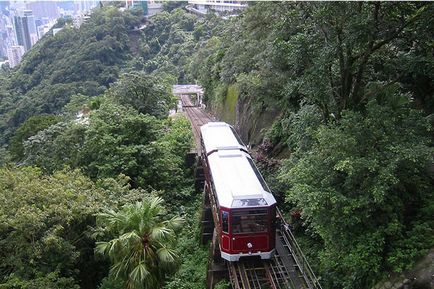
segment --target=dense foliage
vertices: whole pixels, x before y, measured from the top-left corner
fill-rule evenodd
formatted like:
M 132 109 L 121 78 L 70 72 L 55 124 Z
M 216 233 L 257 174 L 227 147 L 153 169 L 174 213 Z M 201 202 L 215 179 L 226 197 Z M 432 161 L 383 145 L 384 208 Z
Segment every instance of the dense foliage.
M 192 143 L 189 122 L 181 116 L 168 116 L 175 103 L 169 85 L 197 81 L 205 87 L 207 106 L 241 128 L 245 141 L 254 143 L 258 119 L 270 121 L 257 157 L 286 215 L 292 215 L 293 227 L 325 288 L 369 288 L 389 272 L 402 272 L 433 247 L 433 178 L 426 169 L 433 163 L 432 124 L 434 81 L 433 68 L 434 4 L 421 2 L 254 3 L 238 17 L 222 19 L 212 15 L 199 18 L 168 3 L 165 11 L 144 21 L 139 10 L 122 11 L 109 5 L 96 10 L 78 30 L 62 19 L 57 25 L 64 28 L 55 35 L 47 35 L 27 53 L 19 66 L 0 75 L 0 188 L 0 288 L 82 288 L 121 289 L 127 284 L 148 288 L 203 288 L 208 253 L 192 235 L 199 235 L 197 225 L 200 197 L 193 192 L 191 179 L 184 158 Z M 151 196 L 164 198 L 168 219 L 184 214 L 186 222 L 177 239 L 179 260 L 171 253 L 145 262 L 129 254 L 144 244 L 139 238 L 150 234 L 162 243 L 153 247 L 156 251 L 174 246 L 171 228 L 163 229 L 161 214 L 153 215 L 147 210 Z M 99 248 L 108 258 L 93 254 L 97 241 L 101 242 Z M 95 215 L 105 213 L 98 230 Z M 159 266 L 160 260 L 170 261 L 170 266 Z
M 138 9 L 123 12 L 109 5 L 94 12 L 89 20 L 78 29 L 72 27 L 68 21 L 59 21 L 58 26 L 64 28 L 54 36 L 48 35 L 26 54 L 19 67 L 1 76 L 0 134 L 2 144 L 8 144 L 9 152 L 4 147 L 0 149 L 2 165 L 9 161 L 15 161 L 21 168 L 2 168 L 0 174 L 0 192 L 4 201 L 0 205 L 1 225 L 0 284 L 1 288 L 124 288 L 129 266 L 125 267 L 124 274 L 109 274 L 109 261 L 115 268 L 128 252 L 125 247 L 108 256 L 94 255 L 97 241 L 123 240 L 122 234 L 131 229 L 111 226 L 101 218 L 96 226 L 96 215 L 109 212 L 114 216 L 131 213 L 133 207 L 145 210 L 149 197 L 159 195 L 158 208 L 164 200 L 171 219 L 178 220 L 178 215 L 195 214 L 197 196 L 192 193 L 190 172 L 185 165 L 185 156 L 192 144 L 189 121 L 178 115 L 169 117 L 169 110 L 174 108 L 175 102 L 170 90 L 182 70 L 138 71 L 134 63 L 153 61 L 160 55 L 175 52 L 188 41 L 191 47 L 194 26 L 201 21 L 180 9 L 162 14 L 170 24 L 186 19 L 188 23 L 174 29 L 165 25 L 156 17 L 155 22 L 147 22 L 145 32 L 135 29 L 145 23 Z M 206 262 L 207 251 L 193 242 L 189 233 L 196 223 L 192 218 L 181 232 L 180 243 L 194 245 L 194 251 L 181 244 L 180 258 L 174 258 L 175 239 L 169 238 L 170 223 L 154 223 L 161 217 L 162 211 L 157 209 L 154 215 L 142 214 L 141 226 L 148 222 L 158 258 L 144 266 L 152 274 L 146 278 L 141 263 L 135 273 L 136 287 L 155 288 L 164 284 L 174 284 L 169 274 L 179 267 L 192 266 L 193 254 L 198 262 Z M 153 30 L 168 30 L 186 36 L 176 41 L 167 41 L 162 52 L 157 46 L 150 55 L 141 49 L 151 37 L 164 37 Z M 205 270 L 193 269 L 198 271 L 195 278 L 188 281 L 192 288 L 201 288 L 204 281 Z M 182 52 L 185 64 L 192 50 L 185 48 Z M 180 273 L 176 280 L 190 279 L 187 275 Z M 166 260 L 170 270 L 163 271 Z
M 121 173 L 128 175 L 131 179 L 131 183 L 136 187 L 159 189 L 170 188 L 174 190 L 178 185 L 182 186 L 184 161 L 182 154 L 188 150 L 191 144 L 191 137 L 187 134 L 190 124 L 184 119 L 180 118 L 174 121 L 170 120 L 163 121 L 146 114 L 141 114 L 132 108 L 128 108 L 106 101 L 100 105 L 99 109 L 93 112 L 89 118 L 89 124 L 78 123 L 74 121 L 57 123 L 29 138 L 25 143 L 25 164 L 39 166 L 49 173 L 62 168 L 65 164 L 75 168 L 81 168 L 86 174 L 94 179 L 116 176 Z M 163 172 L 156 175 L 155 170 Z
M 104 92 L 108 85 L 117 79 L 121 65 L 127 61 L 130 56 L 128 31 L 132 29 L 140 21 L 139 17 L 129 12 L 122 12 L 112 7 L 107 7 L 93 13 L 91 18 L 78 29 L 72 27 L 72 23 L 65 23 L 62 30 L 55 35 L 48 34 L 41 40 L 27 53 L 20 64 L 2 83 L 2 90 L 6 92 L 2 95 L 0 109 L 2 113 L 0 124 L 1 144 L 8 140 L 10 133 L 30 116 L 45 113 L 59 113 L 64 105 L 69 101 L 71 95 L 79 93 L 92 96 Z
M 110 270 L 111 276 L 122 280 L 125 288 L 138 289 L 144 288 L 147 289 L 159 288 L 165 280 L 168 273 L 172 272 L 176 267 L 177 254 L 175 248 L 175 243 L 176 231 L 182 224 L 182 219 L 176 216 L 170 219 L 163 220 L 162 215 L 164 214 L 163 199 L 154 197 L 132 204 L 127 204 L 118 212 L 111 210 L 99 214 L 100 224 L 101 228 L 106 234 L 113 235 L 114 239 L 107 241 L 97 243 L 96 251 L 101 254 L 109 256 L 113 264 Z
M 114 100 L 122 105 L 135 107 L 141 113 L 146 113 L 161 118 L 167 117 L 169 110 L 175 106 L 176 101 L 171 94 L 169 81 L 160 77 L 149 75 L 143 72 L 134 72 L 123 74 L 118 81 L 111 86 L 109 93 Z
M 434 224 L 430 218 L 434 212 L 433 178 L 426 169 L 433 163 L 432 122 L 434 99 L 433 51 L 432 41 L 434 28 L 432 18 L 434 7 L 431 3 L 383 3 L 379 2 L 339 3 L 258 3 L 253 5 L 239 17 L 225 23 L 222 35 L 215 35 L 197 52 L 191 72 L 206 89 L 205 94 L 208 104 L 224 118 L 240 127 L 245 141 L 257 144 L 252 134 L 258 122 L 274 111 L 276 119 L 269 120 L 265 142 L 259 146 L 258 158 L 278 196 L 284 195 L 286 199 L 286 213 L 292 212 L 294 226 L 300 235 L 304 229 L 309 234 L 300 239 L 317 250 L 307 250 L 326 288 L 369 288 L 389 272 L 402 272 L 434 246 L 433 240 Z M 285 160 L 271 160 L 266 157 L 278 155 Z M 236 114 L 226 114 L 236 109 Z
M 222 20 L 213 15 L 209 15 L 204 19 L 198 18 L 182 9 L 177 9 L 169 13 L 165 11 L 154 16 L 150 24 L 144 29 L 143 38 L 138 56 L 131 61 L 131 66 L 149 73 L 160 74 L 169 74 L 175 77 L 178 83 L 188 83 L 193 81 L 188 72 L 191 61 L 191 57 L 195 50 L 209 38 L 218 33 L 219 24 Z
M 87 268 L 98 265 L 97 261 L 92 258 L 92 247 L 94 242 L 90 237 L 90 227 L 95 221 L 94 214 L 106 206 L 125 201 L 123 194 L 128 195 L 128 189 L 121 183 L 114 180 L 109 182 L 113 185 L 113 192 L 118 186 L 118 193 L 113 193 L 97 186 L 89 179 L 76 170 L 69 170 L 59 171 L 49 176 L 43 175 L 38 168 L 0 168 L 0 196 L 1 200 L 0 213 L 0 248 L 2 253 L 0 257 L 0 283 L 3 288 L 80 288 L 79 284 L 84 288 L 96 285 L 103 272 L 88 270 Z M 138 196 L 139 191 L 132 191 L 132 194 Z
M 377 84 L 386 86 L 398 83 L 403 91 L 409 93 L 418 101 L 414 103 L 429 112 L 433 111 L 433 102 L 432 47 L 429 39 L 432 39 L 432 29 L 428 29 L 433 9 L 432 4 L 422 3 L 402 3 L 398 5 L 391 3 L 337 3 L 332 5 L 327 3 L 277 3 L 273 5 L 261 3 L 254 6 L 239 19 L 235 19 L 227 24 L 222 36 L 213 38 L 197 53 L 194 74 L 206 88 L 206 93 L 210 103 L 223 101 L 230 85 L 235 84 L 238 89 L 241 98 L 253 100 L 259 109 L 278 103 L 284 107 L 298 106 L 303 101 L 315 104 L 321 111 L 325 122 L 334 116 L 338 118 L 344 109 L 361 109 L 373 96 L 371 87 Z
M 27 119 L 17 130 L 11 140 L 10 147 L 11 147 L 10 151 L 13 156 L 14 160 L 21 160 L 24 155 L 24 151 L 23 142 L 27 140 L 29 137 L 34 135 L 40 131 L 47 128 L 52 125 L 56 123 L 60 120 L 58 116 L 52 115 L 36 115 L 38 116 L 33 116 Z
M 386 270 L 399 272 L 407 268 L 410 259 L 423 256 L 434 244 L 433 238 L 428 237 L 434 235 L 433 213 L 433 190 L 425 169 L 426 161 L 433 158 L 434 149 L 429 147 L 430 142 L 427 132 L 428 124 L 418 113 L 409 109 L 406 103 L 394 108 L 387 105 L 380 105 L 375 101 L 371 101 L 366 108 L 366 115 L 356 112 L 344 111 L 340 123 L 327 126 L 322 126 L 313 133 L 314 144 L 308 152 L 298 154 L 285 164 L 281 171 L 282 181 L 289 185 L 288 199 L 302 208 L 305 221 L 315 234 L 320 235 L 324 243 L 324 250 L 320 253 L 321 263 L 327 274 L 333 274 L 341 277 L 327 281 L 330 288 L 365 288 L 373 285 L 376 276 Z

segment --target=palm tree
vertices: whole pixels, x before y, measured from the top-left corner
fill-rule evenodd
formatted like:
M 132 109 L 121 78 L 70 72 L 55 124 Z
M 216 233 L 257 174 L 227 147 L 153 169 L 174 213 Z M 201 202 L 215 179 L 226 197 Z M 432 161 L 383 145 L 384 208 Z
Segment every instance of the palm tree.
M 155 196 L 153 198 L 125 206 L 118 212 L 111 210 L 105 213 L 99 214 L 99 219 L 103 224 L 103 229 L 109 233 L 114 234 L 115 238 L 106 242 L 97 242 L 96 252 L 109 257 L 112 263 L 109 274 L 116 278 L 124 281 L 124 287 L 130 289 L 153 289 L 160 288 L 164 281 L 165 277 L 175 269 L 177 255 L 174 249 L 175 241 L 175 229 L 181 226 L 183 220 L 179 217 L 174 217 L 168 220 L 163 220 L 164 209 L 162 204 L 164 200 Z

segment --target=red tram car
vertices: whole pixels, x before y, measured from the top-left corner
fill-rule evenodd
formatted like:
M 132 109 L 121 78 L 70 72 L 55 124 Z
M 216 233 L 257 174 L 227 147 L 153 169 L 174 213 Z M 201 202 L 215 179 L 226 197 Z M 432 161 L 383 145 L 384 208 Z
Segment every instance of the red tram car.
M 221 257 L 229 261 L 236 261 L 245 256 L 259 256 L 263 259 L 268 259 L 273 256 L 275 249 L 276 211 L 276 201 L 254 163 L 246 148 L 233 128 L 224 122 L 211 122 L 201 127 L 202 157 L 207 189 L 211 190 L 215 198 L 212 202 L 216 207 L 218 214 L 214 217 L 218 234 Z

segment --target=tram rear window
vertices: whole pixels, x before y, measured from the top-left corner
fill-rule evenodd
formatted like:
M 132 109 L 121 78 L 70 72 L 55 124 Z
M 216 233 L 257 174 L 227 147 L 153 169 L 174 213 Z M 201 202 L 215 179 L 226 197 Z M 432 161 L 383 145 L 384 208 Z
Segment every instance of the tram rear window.
M 251 199 L 236 199 L 232 201 L 232 207 L 251 207 L 266 206 L 268 205 L 264 198 L 255 198 Z
M 267 231 L 268 217 L 268 213 L 266 209 L 257 210 L 235 211 L 233 212 L 232 223 L 232 233 L 236 234 L 243 233 L 248 233 L 265 232 Z

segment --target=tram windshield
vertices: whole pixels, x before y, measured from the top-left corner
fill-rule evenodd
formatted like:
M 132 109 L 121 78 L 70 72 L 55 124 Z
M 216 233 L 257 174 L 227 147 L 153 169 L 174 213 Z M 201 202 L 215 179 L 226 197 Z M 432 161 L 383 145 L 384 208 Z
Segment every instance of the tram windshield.
M 232 233 L 237 234 L 250 233 L 265 232 L 267 231 L 268 217 L 268 213 L 267 209 L 255 209 L 257 210 L 252 210 L 234 211 L 232 215 Z
M 232 201 L 232 207 L 251 207 L 266 206 L 268 205 L 264 198 L 254 198 L 250 199 L 236 199 Z

